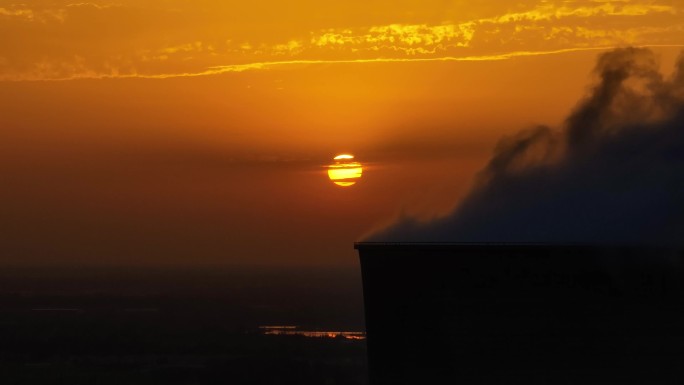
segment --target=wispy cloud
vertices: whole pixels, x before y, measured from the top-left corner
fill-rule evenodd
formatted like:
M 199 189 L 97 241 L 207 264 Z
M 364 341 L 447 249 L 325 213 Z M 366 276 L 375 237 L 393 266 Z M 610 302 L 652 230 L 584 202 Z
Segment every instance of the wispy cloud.
M 373 26 L 364 31 L 356 31 L 349 29 L 337 30 L 331 29 L 312 36 L 309 43 L 312 47 L 321 48 L 349 49 L 353 52 L 358 52 L 359 50 L 370 51 L 390 50 L 411 55 L 434 53 L 439 50 L 443 51 L 449 48 L 462 47 L 469 47 L 476 30 L 476 24 L 472 22 L 467 23 L 434 25 L 420 24 L 410 25 L 396 24 Z
M 34 19 L 34 14 L 31 9 L 23 8 L 16 8 L 0 8 L 0 16 L 11 17 L 20 17 L 30 19 Z
M 583 47 L 544 51 L 517 51 L 492 55 L 469 56 L 457 57 L 450 56 L 418 58 L 414 57 L 406 58 L 381 58 L 338 60 L 297 60 L 273 61 L 217 66 L 194 72 L 152 74 L 130 73 L 126 74 L 112 73 L 81 72 L 76 75 L 64 77 L 29 76 L 22 78 L 0 78 L 4 81 L 66 81 L 82 79 L 129 79 L 133 78 L 146 79 L 164 79 L 190 77 L 197 77 L 265 70 L 271 70 L 291 66 L 310 66 L 315 65 L 346 64 L 350 65 L 361 64 L 408 63 L 453 62 L 500 61 L 524 57 L 544 56 L 587 51 L 608 51 L 619 47 L 606 46 L 602 47 Z M 640 46 L 636 48 L 652 48 L 659 47 L 684 48 L 684 44 L 679 45 L 656 45 Z
M 19 4 L 17 5 L 12 5 L 8 7 L 0 7 L 0 21 L 5 20 L 9 20 L 11 21 L 18 20 L 26 22 L 37 22 L 44 23 L 53 20 L 62 21 L 64 13 L 62 10 L 35 10 L 29 7 L 25 4 Z
M 623 19 L 657 15 L 676 16 L 681 12 L 672 5 L 632 4 L 611 1 L 582 6 L 543 4 L 524 12 L 506 13 L 498 16 L 464 21 L 459 23 L 425 24 L 396 24 L 373 26 L 363 29 L 332 29 L 313 34 L 309 43 L 312 48 L 328 48 L 351 52 L 392 52 L 410 55 L 425 55 L 467 50 L 484 50 L 508 43 L 531 45 L 542 45 L 549 50 L 553 44 L 558 49 L 563 45 L 587 46 L 587 40 L 596 37 L 603 38 L 598 45 L 615 44 L 645 44 L 643 37 L 660 33 L 664 34 L 672 31 L 673 25 L 663 24 L 660 20 L 645 28 L 643 17 L 639 21 Z M 600 19 L 601 23 L 591 24 L 586 21 Z M 562 34 L 563 41 L 552 41 Z M 680 20 L 675 26 L 681 27 L 684 23 Z M 612 25 L 619 19 L 622 25 Z
M 616 1 L 586 0 L 557 2 L 529 0 L 527 9 L 518 4 L 516 11 L 454 21 L 407 23 L 383 23 L 349 27 L 316 29 L 291 35 L 268 34 L 264 31 L 236 34 L 226 27 L 206 27 L 190 23 L 175 10 L 82 2 L 69 4 L 58 8 L 31 7 L 26 5 L 0 8 L 0 28 L 16 31 L 4 42 L 0 41 L 0 80 L 49 80 L 134 77 L 161 78 L 208 75 L 269 69 L 287 65 L 309 65 L 323 63 L 349 63 L 502 60 L 516 57 L 626 46 L 678 45 L 684 37 L 684 5 L 657 1 Z M 178 22 L 188 22 L 182 29 L 184 33 L 176 33 Z
M 598 16 L 642 16 L 655 13 L 661 13 L 678 14 L 678 9 L 671 5 L 645 4 L 638 4 L 622 1 L 606 1 L 604 2 L 592 2 L 595 4 L 582 6 L 572 6 L 570 2 L 562 6 L 557 6 L 551 3 L 540 5 L 531 10 L 524 12 L 509 13 L 496 17 L 480 19 L 478 23 L 496 23 L 498 24 L 525 21 L 546 21 L 572 17 L 577 17 L 586 18 Z

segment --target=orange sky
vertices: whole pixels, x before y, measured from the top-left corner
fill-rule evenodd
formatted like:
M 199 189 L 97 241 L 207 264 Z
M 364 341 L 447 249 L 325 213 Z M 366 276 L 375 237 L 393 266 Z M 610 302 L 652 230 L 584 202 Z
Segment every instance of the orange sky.
M 660 54 L 667 73 L 684 41 L 684 4 L 672 1 L 506 1 L 256 1 L 241 3 L 209 1 L 151 0 L 76 3 L 63 1 L 0 2 L 0 201 L 0 256 L 7 262 L 314 264 L 354 264 L 353 240 L 402 213 L 428 217 L 447 211 L 466 190 L 499 137 L 536 124 L 558 125 L 588 88 L 596 55 L 608 48 L 629 45 L 650 46 Z M 351 152 L 366 166 L 361 182 L 345 190 L 328 181 L 324 166 L 341 152 Z

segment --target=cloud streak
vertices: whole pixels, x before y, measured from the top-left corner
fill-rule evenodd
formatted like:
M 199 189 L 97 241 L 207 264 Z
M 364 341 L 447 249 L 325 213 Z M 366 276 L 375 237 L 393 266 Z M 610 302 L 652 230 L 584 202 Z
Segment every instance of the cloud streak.
M 456 49 L 475 48 L 503 39 L 514 41 L 516 36 L 526 35 L 527 43 L 547 42 L 562 29 L 567 35 L 576 33 L 577 37 L 585 35 L 590 31 L 595 34 L 609 35 L 613 37 L 612 44 L 639 44 L 640 29 L 636 23 L 626 28 L 602 28 L 590 29 L 577 21 L 581 19 L 623 19 L 627 17 L 649 16 L 655 14 L 678 15 L 678 9 L 670 5 L 640 4 L 630 4 L 606 2 L 589 6 L 579 6 L 571 7 L 566 5 L 558 7 L 552 4 L 543 4 L 524 12 L 508 13 L 493 17 L 470 20 L 458 23 L 445 23 L 436 25 L 420 24 L 397 24 L 373 26 L 364 30 L 345 29 L 324 31 L 320 34 L 312 36 L 311 44 L 317 47 L 345 48 L 354 51 L 393 51 L 411 55 L 432 54 Z M 654 27 L 650 31 L 666 32 L 668 27 Z
M 114 72 L 105 74 L 101 73 L 83 71 L 76 75 L 65 77 L 45 77 L 40 75 L 15 78 L 8 77 L 4 78 L 0 77 L 0 81 L 69 81 L 83 79 L 164 79 L 211 76 L 233 73 L 238 73 L 254 71 L 273 70 L 280 68 L 294 66 L 331 65 L 344 65 L 398 63 L 462 62 L 493 61 L 500 61 L 526 57 L 555 55 L 575 52 L 598 51 L 608 51 L 618 47 L 588 47 L 586 48 L 573 48 L 544 51 L 518 51 L 492 55 L 455 57 L 451 56 L 422 58 L 382 58 L 339 60 L 291 60 L 249 63 L 211 67 L 205 70 L 194 72 L 151 74 L 140 74 L 136 73 L 126 74 L 119 74 Z M 684 45 L 650 45 L 641 48 L 649 48 L 660 47 L 675 48 L 684 47 Z
M 10 37 L 0 42 L 0 80 L 58 80 L 88 78 L 163 78 L 210 75 L 229 72 L 239 72 L 290 65 L 327 63 L 344 63 L 499 60 L 514 57 L 623 46 L 678 45 L 684 35 L 683 7 L 664 2 L 583 1 L 555 3 L 530 0 L 517 5 L 518 11 L 497 13 L 482 17 L 467 17 L 445 14 L 446 21 L 422 20 L 370 23 L 364 26 L 353 25 L 330 28 L 309 28 L 287 33 L 253 27 L 241 30 L 223 22 L 207 22 L 211 10 L 206 4 L 195 9 L 163 9 L 145 3 L 116 5 L 112 4 L 78 3 L 49 6 L 28 5 L 0 7 L 0 28 Z

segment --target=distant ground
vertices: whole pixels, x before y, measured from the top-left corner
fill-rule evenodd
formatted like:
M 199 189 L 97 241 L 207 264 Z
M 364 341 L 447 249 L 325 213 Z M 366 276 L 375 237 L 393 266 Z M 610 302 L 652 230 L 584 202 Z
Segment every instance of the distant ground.
M 367 384 L 365 341 L 340 338 L 314 338 L 297 335 L 264 335 L 260 325 L 299 325 L 303 330 L 363 331 L 361 288 L 359 273 L 353 269 L 264 270 L 250 269 L 140 269 L 76 269 L 0 268 L 0 371 L 3 384 L 101 384 L 105 385 L 192 384 Z

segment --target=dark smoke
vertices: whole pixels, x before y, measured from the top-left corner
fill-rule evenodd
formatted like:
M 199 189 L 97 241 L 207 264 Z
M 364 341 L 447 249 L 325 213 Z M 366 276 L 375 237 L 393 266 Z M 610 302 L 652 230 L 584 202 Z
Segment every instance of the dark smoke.
M 538 127 L 501 140 L 487 166 L 481 171 L 474 189 L 450 215 L 428 223 L 406 219 L 370 237 L 372 241 L 433 242 L 553 242 L 676 245 L 684 245 L 684 53 L 680 56 L 673 76 L 666 80 L 660 73 L 655 55 L 649 49 L 625 48 L 606 53 L 599 57 L 595 70 L 598 81 L 587 97 L 579 103 L 560 130 Z

